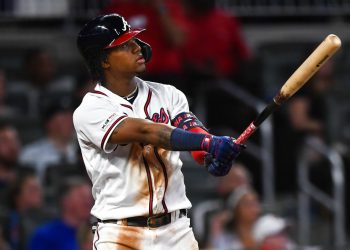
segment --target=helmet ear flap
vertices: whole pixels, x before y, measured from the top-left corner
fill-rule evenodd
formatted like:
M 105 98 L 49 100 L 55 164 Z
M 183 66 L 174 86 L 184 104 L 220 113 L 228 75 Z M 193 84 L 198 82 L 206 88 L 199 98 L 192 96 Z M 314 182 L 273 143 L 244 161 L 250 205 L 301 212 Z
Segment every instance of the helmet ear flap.
M 137 38 L 135 38 L 135 42 L 141 47 L 141 52 L 145 60 L 145 62 L 147 62 L 151 59 L 152 55 L 152 49 L 150 45 Z

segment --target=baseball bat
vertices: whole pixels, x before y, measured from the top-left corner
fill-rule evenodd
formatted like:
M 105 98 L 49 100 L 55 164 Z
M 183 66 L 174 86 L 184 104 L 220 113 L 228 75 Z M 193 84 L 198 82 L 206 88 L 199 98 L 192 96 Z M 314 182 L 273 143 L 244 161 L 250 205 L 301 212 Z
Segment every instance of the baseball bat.
M 330 33 L 319 45 L 301 65 L 295 71 L 284 84 L 281 88 L 279 92 L 274 97 L 272 101 L 260 112 L 255 120 L 249 124 L 249 125 L 239 137 L 236 141 L 236 143 L 244 143 L 257 129 L 266 118 L 276 110 L 302 87 L 325 63 L 341 46 L 341 41 L 338 36 Z

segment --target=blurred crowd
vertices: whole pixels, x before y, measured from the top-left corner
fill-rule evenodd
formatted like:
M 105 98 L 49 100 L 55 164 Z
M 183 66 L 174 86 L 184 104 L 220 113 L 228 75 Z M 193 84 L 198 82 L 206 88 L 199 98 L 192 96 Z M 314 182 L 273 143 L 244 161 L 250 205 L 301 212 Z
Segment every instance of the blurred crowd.
M 89 212 L 92 205 L 91 188 L 79 151 L 72 122 L 72 114 L 86 93 L 95 87 L 87 71 L 82 70 L 79 64 L 73 74 L 64 73 L 51 50 L 41 47 L 28 49 L 22 58 L 22 67 L 17 74 L 10 74 L 4 69 L 0 69 L 0 200 L 0 250 L 41 249 L 92 249 L 92 237 Z M 217 134 L 240 132 L 254 118 L 255 113 L 217 86 L 222 85 L 234 85 L 260 99 L 266 99 L 260 85 L 261 77 L 256 58 L 245 37 L 238 18 L 217 8 L 214 0 L 109 0 L 101 7 L 100 13 L 121 13 L 133 28 L 147 28 L 140 38 L 152 46 L 153 56 L 142 78 L 176 86 L 186 94 L 191 108 L 196 112 L 199 99 L 206 95 L 206 125 L 212 133 Z M 192 214 L 204 210 L 203 226 L 194 223 L 194 230 L 201 247 L 211 249 L 235 249 L 284 250 L 297 249 L 290 232 L 294 225 L 283 214 L 269 213 L 260 202 L 261 184 L 253 161 L 247 156 L 242 158 L 243 163 L 237 163 L 228 176 L 219 179 L 214 198 L 195 205 Z M 327 143 L 325 93 L 333 83 L 334 62 L 330 62 L 313 81 L 312 85 L 295 98 L 276 118 L 275 137 L 276 149 L 276 175 L 278 179 L 275 187 L 282 192 L 295 192 L 297 186 L 296 159 L 305 139 L 311 137 L 319 143 Z M 317 184 L 330 190 L 329 181 L 321 179 L 329 174 L 318 169 L 312 176 Z M 1 8 L 14 8 L 6 5 L 7 1 L 1 1 Z M 321 162 L 319 155 L 314 154 L 314 163 Z M 18 4 L 25 6 L 26 1 L 14 1 Z

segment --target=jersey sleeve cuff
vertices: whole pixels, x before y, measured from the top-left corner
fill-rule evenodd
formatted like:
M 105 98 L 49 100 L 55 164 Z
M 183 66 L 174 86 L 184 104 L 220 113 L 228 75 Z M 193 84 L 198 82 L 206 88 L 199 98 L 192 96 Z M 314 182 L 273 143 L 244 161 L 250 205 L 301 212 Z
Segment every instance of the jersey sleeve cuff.
M 115 128 L 126 118 L 127 118 L 126 114 L 125 116 L 121 116 L 114 121 L 108 129 L 104 135 L 101 142 L 101 148 L 104 152 L 109 153 L 113 151 L 114 149 L 114 147 L 108 147 L 108 141 Z

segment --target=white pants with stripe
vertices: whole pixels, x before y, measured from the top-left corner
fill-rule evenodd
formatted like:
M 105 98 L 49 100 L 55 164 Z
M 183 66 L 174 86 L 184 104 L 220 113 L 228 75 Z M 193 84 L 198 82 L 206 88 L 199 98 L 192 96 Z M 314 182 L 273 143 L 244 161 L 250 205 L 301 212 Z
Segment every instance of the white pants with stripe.
M 191 227 L 190 226 L 190 219 L 186 217 L 182 217 L 177 219 L 173 222 L 167 225 L 152 229 L 145 227 L 127 226 L 119 224 L 109 223 L 98 223 L 94 236 L 93 246 L 93 250 L 122 250 L 126 249 L 145 250 L 162 250 L 166 249 L 183 250 L 198 250 L 198 244 L 195 238 Z

